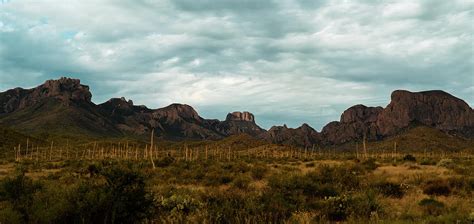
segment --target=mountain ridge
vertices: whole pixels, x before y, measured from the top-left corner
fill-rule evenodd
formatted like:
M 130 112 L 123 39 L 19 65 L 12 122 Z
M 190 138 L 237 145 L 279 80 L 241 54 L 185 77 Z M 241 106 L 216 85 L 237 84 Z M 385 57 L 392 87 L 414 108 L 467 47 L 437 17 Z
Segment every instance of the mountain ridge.
M 153 130 L 158 137 L 174 140 L 192 139 L 201 140 L 217 140 L 233 135 L 245 134 L 274 143 L 306 147 L 314 145 L 336 145 L 363 139 L 376 141 L 395 135 L 416 123 L 439 130 L 449 134 L 470 138 L 474 137 L 474 113 L 471 107 L 464 101 L 440 90 L 417 92 L 411 92 L 404 90 L 396 90 L 391 95 L 391 102 L 385 107 L 368 107 L 361 104 L 350 107 L 343 112 L 339 121 L 330 122 L 319 132 L 305 123 L 299 128 L 289 128 L 285 126 L 274 126 L 267 130 L 257 125 L 253 114 L 247 111 L 241 112 L 237 111 L 228 113 L 225 120 L 202 118 L 194 108 L 188 105 L 175 103 L 162 108 L 152 109 L 145 106 L 134 105 L 133 101 L 123 98 L 113 98 L 101 104 L 96 104 L 91 101 L 92 95 L 87 85 L 81 84 L 80 80 L 63 77 L 57 80 L 48 80 L 43 84 L 31 89 L 15 88 L 0 93 L 0 124 L 12 127 L 29 133 L 42 132 L 51 132 L 66 133 L 70 132 L 96 136 L 121 136 L 125 135 L 146 136 Z

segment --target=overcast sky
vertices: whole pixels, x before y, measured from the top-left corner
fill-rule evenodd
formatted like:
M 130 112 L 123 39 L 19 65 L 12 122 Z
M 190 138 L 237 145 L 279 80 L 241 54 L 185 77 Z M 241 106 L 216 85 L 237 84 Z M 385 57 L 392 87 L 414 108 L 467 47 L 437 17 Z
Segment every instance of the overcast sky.
M 355 104 L 386 106 L 394 89 L 405 89 L 413 91 L 441 89 L 463 99 L 472 106 L 474 102 L 474 21 L 474 1 L 468 0 L 385 1 L 257 0 L 150 0 L 111 1 L 87 0 L 78 1 L 58 0 L 27 1 L 0 0 L 0 91 L 16 87 L 33 87 L 49 79 L 65 76 L 78 78 L 91 87 L 94 103 L 101 103 L 112 97 L 124 97 L 152 108 L 162 107 L 175 102 L 192 105 L 202 117 L 224 119 L 227 113 L 233 111 L 249 111 L 254 113 L 258 124 L 266 128 L 285 123 L 292 128 L 306 122 L 318 130 L 329 121 L 338 120 L 343 110 Z

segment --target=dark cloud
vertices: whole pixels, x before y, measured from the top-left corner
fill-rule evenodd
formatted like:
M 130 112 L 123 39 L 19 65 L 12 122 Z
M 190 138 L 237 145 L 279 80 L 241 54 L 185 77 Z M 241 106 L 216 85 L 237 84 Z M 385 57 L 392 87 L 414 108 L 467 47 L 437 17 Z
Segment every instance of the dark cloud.
M 414 90 L 442 89 L 462 98 L 472 105 L 474 101 L 474 81 L 472 45 L 473 2 L 459 0 L 449 1 L 319 1 L 296 0 L 262 1 L 249 0 L 199 1 L 183 0 L 155 1 L 151 0 L 129 1 L 45 1 L 7 1 L 0 4 L 0 91 L 17 86 L 30 87 L 41 83 L 45 79 L 69 76 L 80 78 L 92 87 L 95 102 L 101 103 L 111 97 L 123 96 L 133 99 L 136 103 L 158 108 L 174 102 L 186 103 L 195 106 L 204 117 L 224 118 L 228 111 L 247 110 L 256 114 L 258 123 L 268 128 L 273 125 L 286 123 L 293 128 L 307 122 L 319 131 L 324 123 L 338 119 L 344 109 L 354 104 L 363 103 L 371 106 L 388 104 L 391 90 L 400 89 Z

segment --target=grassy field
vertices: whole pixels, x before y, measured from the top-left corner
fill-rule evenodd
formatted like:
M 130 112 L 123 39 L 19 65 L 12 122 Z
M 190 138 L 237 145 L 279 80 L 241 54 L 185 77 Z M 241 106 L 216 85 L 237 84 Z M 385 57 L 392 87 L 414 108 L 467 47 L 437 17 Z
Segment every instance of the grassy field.
M 237 140 L 227 140 L 228 147 L 215 147 L 211 144 L 189 143 L 181 149 L 165 148 L 150 150 L 148 146 L 143 147 L 132 143 L 90 143 L 78 146 L 30 148 L 27 155 L 24 148 L 19 157 L 12 153 L 0 162 L 0 223 L 329 223 L 336 222 L 359 223 L 472 223 L 474 219 L 474 203 L 472 191 L 474 187 L 474 160 L 470 152 L 434 153 L 372 152 L 368 155 L 357 152 L 316 151 L 276 146 L 261 145 L 257 142 L 239 148 L 234 144 Z

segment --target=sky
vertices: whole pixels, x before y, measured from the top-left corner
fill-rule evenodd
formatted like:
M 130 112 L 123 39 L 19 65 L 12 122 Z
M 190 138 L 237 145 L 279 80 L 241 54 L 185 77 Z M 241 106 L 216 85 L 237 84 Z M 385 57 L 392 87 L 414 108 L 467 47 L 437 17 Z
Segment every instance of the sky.
M 52 79 L 64 76 L 81 79 L 81 83 L 90 85 L 94 103 L 102 103 L 113 97 L 124 97 L 152 108 L 160 108 L 176 102 L 192 105 L 202 117 L 224 119 L 229 111 L 250 111 L 255 115 L 257 123 L 265 128 L 286 124 L 290 127 L 297 127 L 306 122 L 318 131 L 328 122 L 339 119 L 342 112 L 352 105 L 385 106 L 389 103 L 391 91 L 398 89 L 417 91 L 441 89 L 465 100 L 471 107 L 474 103 L 474 1 L 466 0 L 385 1 L 261 0 L 137 0 L 131 1 L 111 0 L 0 0 L 0 92 L 16 87 L 30 88 Z

